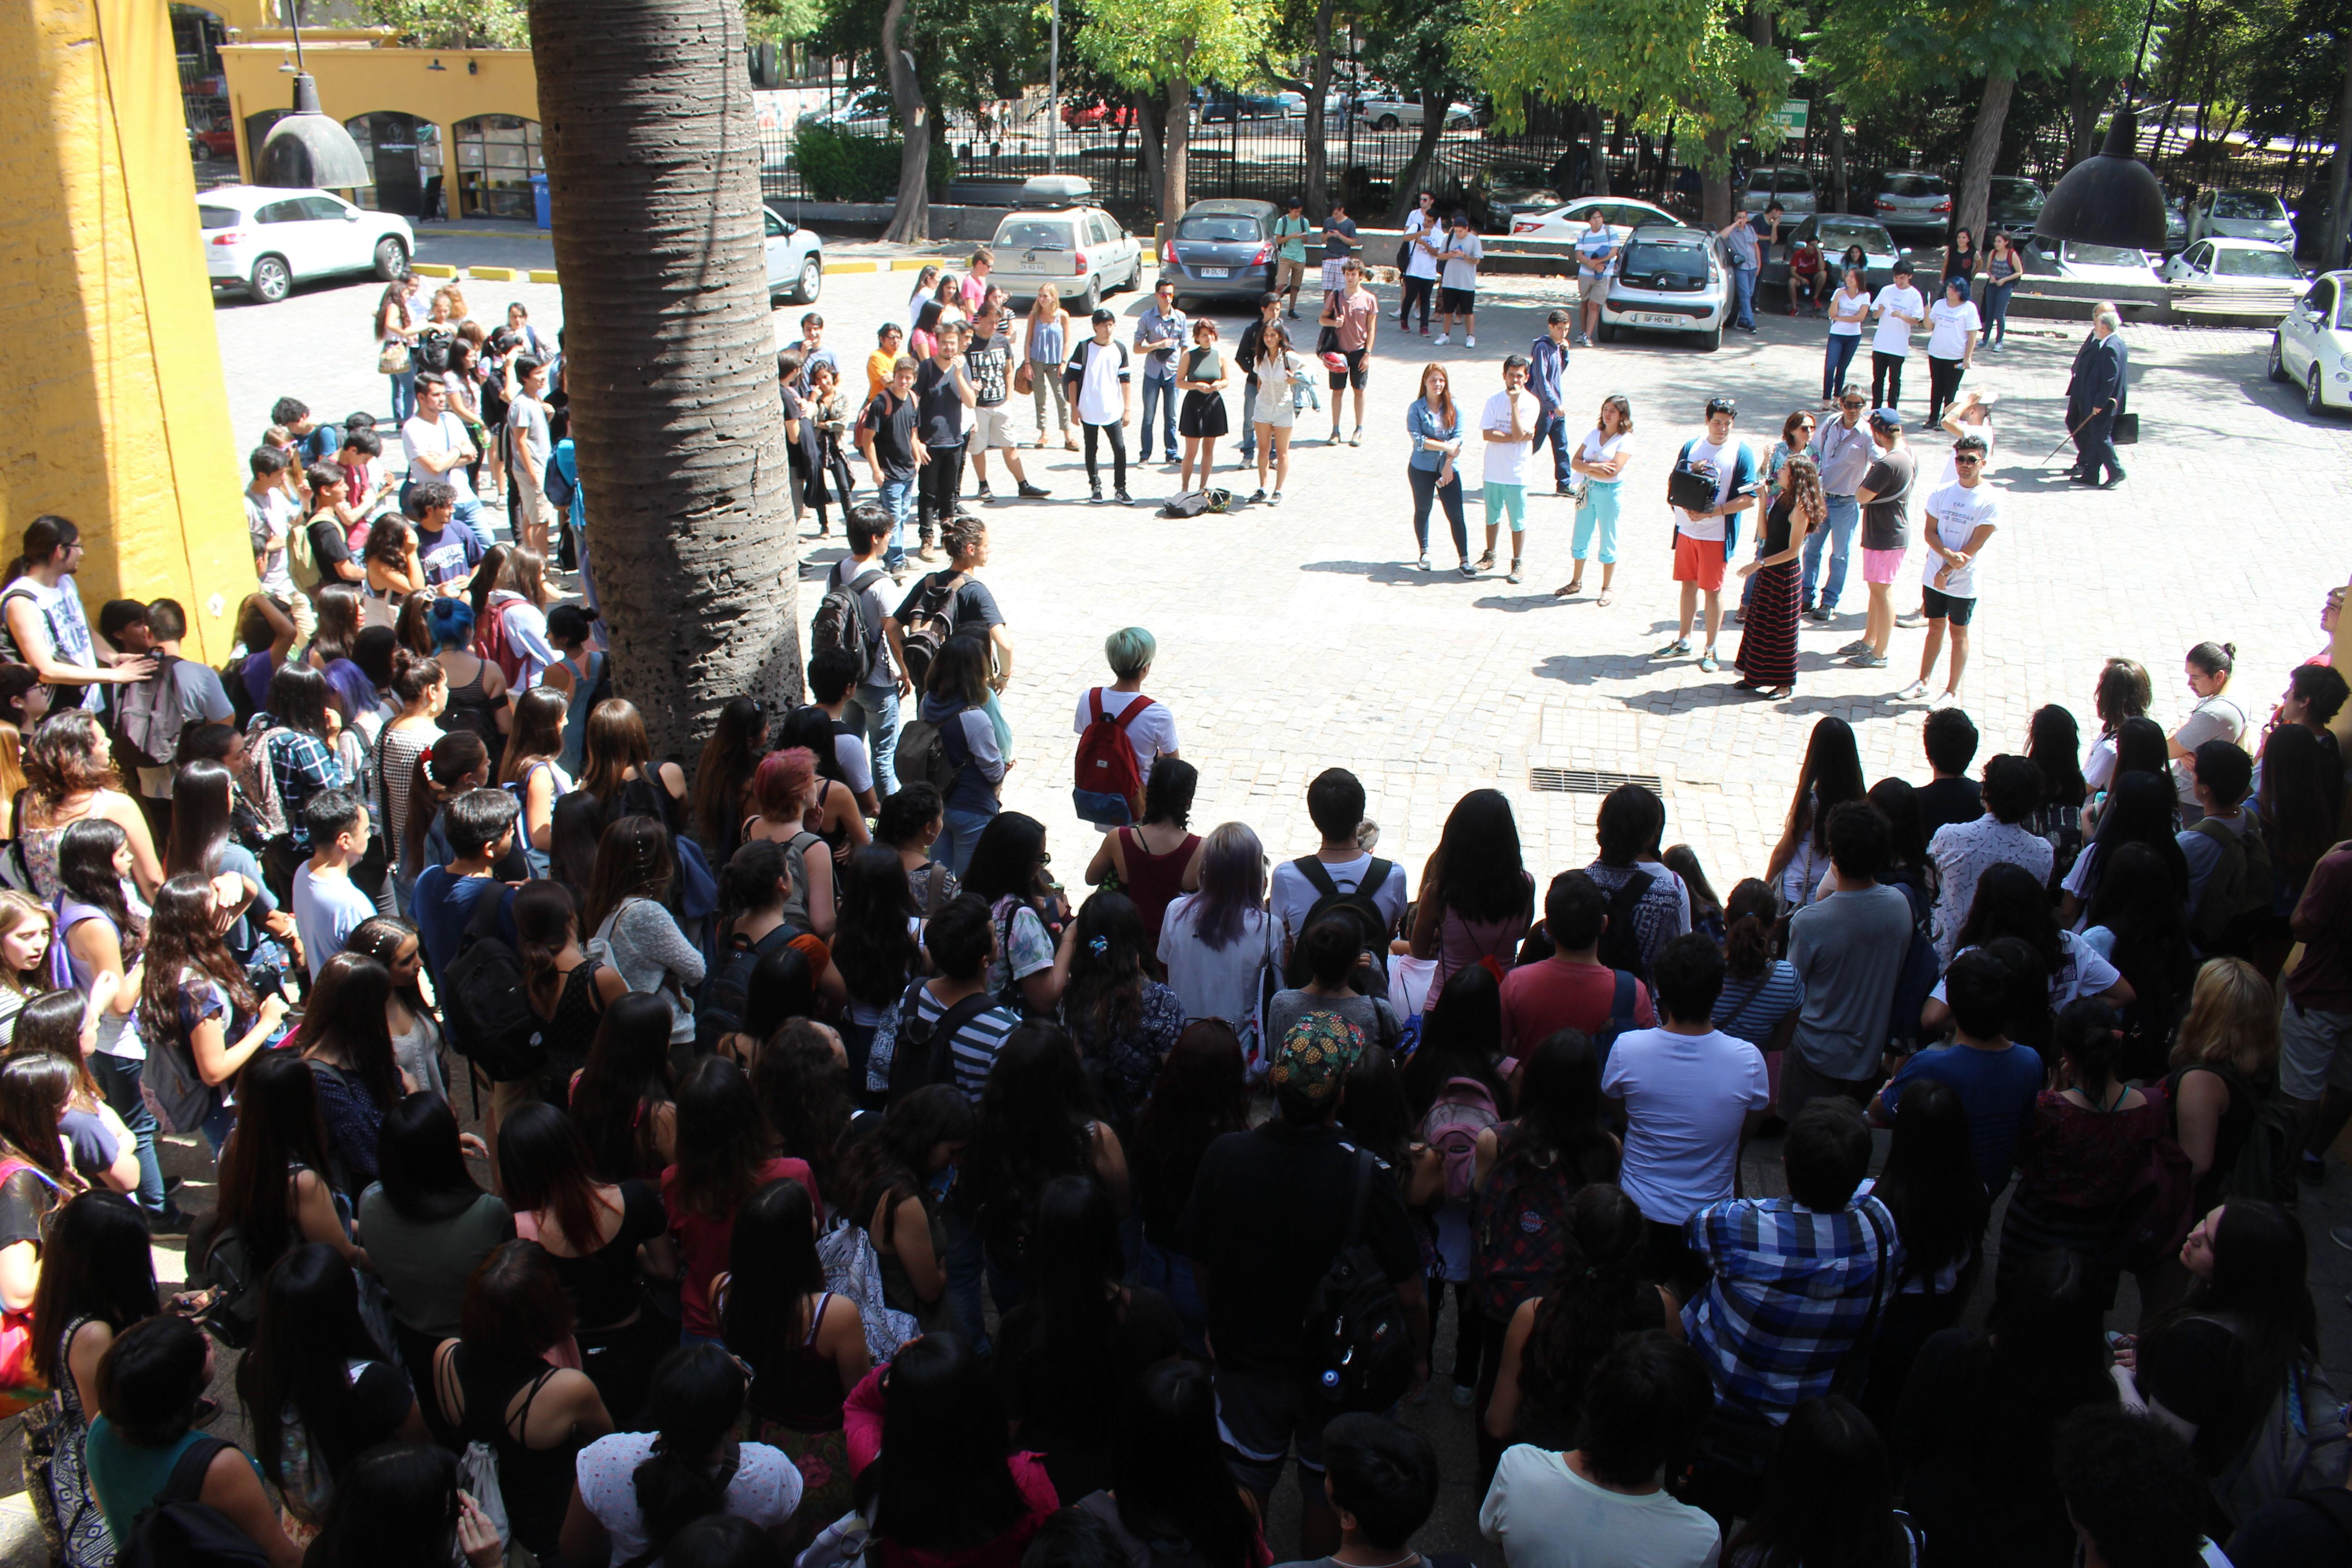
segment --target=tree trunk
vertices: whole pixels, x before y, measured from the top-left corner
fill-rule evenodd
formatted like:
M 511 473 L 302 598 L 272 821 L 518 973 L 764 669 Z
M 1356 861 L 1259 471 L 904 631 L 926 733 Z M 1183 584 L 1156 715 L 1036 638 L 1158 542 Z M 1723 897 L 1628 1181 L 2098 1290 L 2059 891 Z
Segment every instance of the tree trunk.
M 2335 144 L 2328 164 L 2328 224 L 2316 248 L 2316 258 L 2322 269 L 2345 266 L 2348 230 L 2352 230 L 2352 26 L 2345 34 L 2346 72 L 2338 104 Z
M 1315 21 L 1315 54 L 1308 83 L 1305 127 L 1304 200 L 1307 216 L 1318 219 L 1328 214 L 1328 167 L 1325 105 L 1329 93 L 1333 62 L 1332 28 L 1335 0 L 1319 0 Z
M 928 239 L 928 172 L 931 141 L 929 113 L 910 53 L 898 47 L 912 0 L 888 0 L 881 29 L 881 47 L 893 102 L 901 121 L 902 154 L 895 210 L 881 239 L 897 243 Z M 536 0 L 543 7 L 549 0 Z
M 1824 95 L 1814 107 L 1814 112 L 1827 124 L 1829 139 L 1830 211 L 1843 213 L 1849 209 L 1849 182 L 1846 142 L 1841 112 L 1833 100 Z
M 1710 230 L 1720 230 L 1729 224 L 1734 205 L 1728 164 L 1729 132 L 1725 129 L 1708 130 L 1704 138 L 1705 153 L 1702 167 L 1702 226 Z
M 1392 186 L 1391 223 L 1401 227 L 1409 215 L 1416 208 L 1419 190 L 1427 183 L 1444 129 L 1443 117 L 1424 113 L 1412 154 Z M 1443 95 L 1444 78 L 1433 76 L 1419 84 L 1424 106 Z
M 1164 198 L 1162 131 L 1160 104 L 1153 92 L 1139 89 L 1129 96 L 1137 128 L 1142 190 L 1150 203 L 1157 208 Z M 1174 217 L 1160 207 L 1161 219 L 1172 223 Z
M 1964 156 L 1955 227 L 1968 229 L 1973 240 L 1981 240 L 1989 198 L 1990 184 L 2015 86 L 2014 75 L 2000 71 L 1988 76 Z
M 2068 75 L 2068 167 L 2093 155 L 2096 147 L 2098 112 L 2113 85 L 2112 79 L 2088 77 L 2076 68 L 2070 68 Z
M 1191 125 L 1191 79 L 1181 71 L 1168 80 L 1165 110 L 1165 146 L 1163 197 L 1160 205 L 1161 220 L 1172 227 L 1189 205 L 1188 178 L 1188 152 Z
M 618 689 L 640 709 L 657 756 L 693 755 L 719 705 L 745 694 L 779 711 L 801 693 L 796 563 L 761 226 L 760 157 L 736 0 L 534 0 L 531 17 L 544 162 L 551 185 L 553 248 L 562 280 L 571 416 L 583 491 L 596 520 L 595 566 Z
M 1589 158 L 1591 168 L 1591 195 L 1599 197 L 1606 197 L 1612 195 L 1609 165 L 1603 129 L 1604 114 L 1599 104 L 1588 105 L 1589 125 Z

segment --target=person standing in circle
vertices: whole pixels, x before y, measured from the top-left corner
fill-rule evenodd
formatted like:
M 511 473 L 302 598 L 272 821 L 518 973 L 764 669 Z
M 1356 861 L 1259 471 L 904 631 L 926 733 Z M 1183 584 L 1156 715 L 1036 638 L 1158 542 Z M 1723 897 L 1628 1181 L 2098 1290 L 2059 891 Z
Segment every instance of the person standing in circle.
M 1971 435 L 1956 441 L 1952 455 L 1958 477 L 1955 483 L 1931 494 L 1925 506 L 1923 534 L 1928 553 L 1922 583 L 1927 630 L 1917 679 L 1898 696 L 1911 701 L 1925 696 L 1949 625 L 1951 650 L 1947 684 L 1932 706 L 1954 706 L 1969 653 L 1969 630 L 1979 591 L 1975 562 L 2001 521 L 1998 494 L 1981 480 L 1987 446 L 1981 437 Z
M 1311 226 L 1304 215 L 1304 196 L 1294 195 L 1286 199 L 1284 215 L 1276 220 L 1274 230 L 1278 245 L 1276 292 L 1287 298 L 1286 315 L 1290 319 L 1297 319 L 1297 301 L 1307 268 L 1306 237 Z
M 1459 571 L 1465 578 L 1476 574 L 1468 556 L 1462 486 L 1457 468 L 1463 448 L 1460 413 L 1450 394 L 1450 375 L 1443 365 L 1431 363 L 1421 373 L 1421 395 L 1408 409 L 1407 428 L 1414 442 L 1407 471 L 1414 500 L 1413 523 L 1419 548 L 1419 570 L 1431 571 L 1428 527 L 1433 502 L 1443 503 L 1459 560 Z
M 1569 334 L 1573 318 L 1565 310 L 1554 310 L 1548 315 L 1546 334 L 1534 340 L 1528 352 L 1530 365 L 1529 387 L 1539 403 L 1536 438 L 1530 455 L 1540 450 L 1548 440 L 1552 447 L 1556 495 L 1569 496 L 1573 481 L 1564 409 L 1564 377 L 1569 360 Z
M 1706 404 L 1706 434 L 1685 443 L 1675 466 L 1714 478 L 1716 503 L 1700 512 L 1670 507 L 1675 520 L 1674 580 L 1681 584 L 1677 639 L 1653 654 L 1657 658 L 1686 657 L 1692 652 L 1691 634 L 1703 594 L 1706 641 L 1698 661 L 1701 671 L 1712 674 L 1720 668 L 1716 649 L 1721 621 L 1720 589 L 1737 531 L 1736 513 L 1756 505 L 1759 466 L 1752 451 L 1732 435 L 1738 413 L 1735 400 L 1720 395 Z
M 1467 213 L 1457 209 L 1450 217 L 1450 233 L 1443 247 L 1443 285 L 1440 297 L 1441 330 L 1435 343 L 1445 346 L 1457 319 L 1462 322 L 1465 346 L 1475 348 L 1475 311 L 1479 264 L 1483 257 L 1483 243 L 1471 230 Z
M 1912 283 L 1913 270 L 1908 260 L 1898 259 L 1893 268 L 1892 281 L 1873 300 L 1872 310 L 1878 321 L 1873 340 L 1873 406 L 1892 409 L 1899 405 L 1902 375 L 1912 331 L 1926 321 L 1926 301 Z
M 1958 390 L 1965 371 L 1972 366 L 1974 350 L 1982 324 L 1980 314 L 1969 297 L 1970 282 L 1967 276 L 1952 275 L 1944 279 L 1942 297 L 1929 309 L 1930 336 L 1927 346 L 1930 377 L 1928 424 L 1939 424 L 1944 412 L 1957 401 Z
M 1515 354 L 1507 357 L 1501 372 L 1505 389 L 1488 399 L 1482 416 L 1480 429 L 1486 444 L 1483 503 L 1486 515 L 1486 547 L 1477 563 L 1481 570 L 1496 565 L 1496 544 L 1503 518 L 1508 518 L 1514 549 L 1507 581 L 1521 583 L 1525 521 L 1526 470 L 1539 415 L 1538 400 L 1527 388 L 1529 363 L 1526 356 Z
M 1423 338 L 1430 335 L 1429 326 L 1433 295 L 1438 279 L 1437 254 L 1432 243 L 1443 234 L 1433 192 L 1421 191 L 1416 210 L 1406 216 L 1399 258 L 1402 294 L 1398 320 L 1400 330 L 1409 330 L 1412 310 L 1417 301 L 1421 314 L 1419 332 Z
M 1584 564 L 1591 556 L 1596 532 L 1602 575 L 1597 605 L 1604 608 L 1612 604 L 1622 471 L 1633 454 L 1633 418 L 1629 400 L 1620 393 L 1603 398 L 1595 427 L 1584 435 L 1570 460 L 1571 470 L 1584 481 L 1584 495 L 1576 510 L 1571 549 L 1575 567 L 1570 582 L 1555 591 L 1555 597 L 1572 598 L 1581 593 Z
M 1846 268 L 1842 285 L 1831 297 L 1829 306 L 1830 324 L 1826 342 L 1821 408 L 1831 408 L 1859 346 L 1864 321 L 1872 303 L 1861 268 Z
M 1364 269 L 1360 260 L 1350 256 L 1339 265 L 1341 287 L 1328 295 L 1318 325 L 1335 330 L 1339 350 L 1345 361 L 1345 368 L 1330 370 L 1332 445 L 1340 438 L 1341 394 L 1352 386 L 1356 424 L 1349 445 L 1361 447 L 1369 357 L 1376 338 L 1380 313 L 1377 299 L 1364 284 Z
M 1985 264 L 1986 297 L 1984 310 L 1984 345 L 1989 352 L 1999 352 L 2006 342 L 2006 317 L 2010 302 L 2022 272 L 2021 260 L 2008 232 L 1999 230 L 1991 239 Z
M 1916 471 L 1916 456 L 1906 445 L 1901 419 L 1894 410 L 1881 408 L 1871 413 L 1868 425 L 1877 456 L 1862 477 L 1855 499 L 1861 510 L 1864 575 L 1868 595 L 1864 645 L 1846 660 L 1854 668 L 1885 668 L 1895 623 L 1890 587 L 1899 571 L 1908 544 L 1907 507 Z
M 1255 408 L 1258 487 L 1249 500 L 1280 504 L 1282 485 L 1286 479 L 1290 442 L 1296 412 L 1292 386 L 1305 373 L 1305 363 L 1293 353 L 1286 328 L 1269 321 L 1261 334 L 1257 362 L 1250 374 L 1256 391 Z M 1266 485 L 1269 465 L 1273 470 L 1274 486 L 1269 496 Z
M 1080 446 L 1072 426 L 1067 390 L 1058 368 L 1064 363 L 1069 341 L 1069 314 L 1061 305 L 1057 289 L 1050 283 L 1039 289 L 1027 319 L 1026 360 L 1031 371 L 1030 382 L 1038 424 L 1037 449 L 1045 449 L 1049 445 L 1049 419 L 1058 418 L 1064 449 L 1076 452 Z
M 1739 569 L 1739 575 L 1751 580 L 1755 589 L 1742 617 L 1742 637 L 1734 662 L 1743 677 L 1735 685 L 1775 701 L 1792 693 L 1796 682 L 1801 562 L 1806 537 L 1826 521 L 1826 505 L 1817 468 L 1810 455 L 1799 451 L 1780 465 L 1779 488 L 1759 527 L 1763 552 L 1758 560 Z
M 1580 310 L 1580 322 L 1574 340 L 1577 347 L 1589 347 L 1601 310 L 1609 270 L 1619 250 L 1618 239 L 1604 220 L 1602 209 L 1598 204 L 1589 210 L 1587 229 L 1576 237 Z
M 1177 385 L 1184 395 L 1177 426 L 1183 440 L 1183 456 L 1180 471 L 1180 492 L 1194 489 L 1196 468 L 1198 487 L 1205 488 L 1212 470 L 1213 444 L 1229 429 L 1222 393 L 1229 374 L 1218 343 L 1219 332 L 1215 320 L 1202 315 L 1192 322 L 1192 345 L 1181 357 Z

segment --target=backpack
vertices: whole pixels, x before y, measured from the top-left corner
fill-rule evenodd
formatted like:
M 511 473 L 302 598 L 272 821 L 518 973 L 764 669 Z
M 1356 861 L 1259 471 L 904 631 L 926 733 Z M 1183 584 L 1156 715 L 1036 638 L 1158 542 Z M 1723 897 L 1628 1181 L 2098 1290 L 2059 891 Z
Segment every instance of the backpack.
M 1449 1079 L 1422 1121 L 1421 1137 L 1444 1157 L 1446 1202 L 1460 1203 L 1471 1195 L 1478 1136 L 1484 1131 L 1499 1129 L 1503 1122 L 1486 1085 L 1475 1078 L 1456 1077 Z
M 2321 1368 L 2299 1363 L 2289 1369 L 2278 1394 L 2248 1438 L 2245 1447 L 2208 1484 L 2215 1501 L 2229 1518 L 2242 1523 L 2265 1504 L 2314 1488 L 2341 1490 L 2352 1462 L 2352 1433 L 2347 1432 L 2345 1407 Z
M 2252 1117 L 2238 1154 L 2223 1179 L 2221 1195 L 2225 1199 L 2256 1199 L 2292 1207 L 2298 1200 L 2293 1173 L 2303 1126 L 2292 1105 L 2276 1092 L 2266 1092 L 2226 1063 L 2199 1064 L 2224 1079 L 2234 1106 L 2242 1101 L 2252 1107 Z M 2178 1072 L 2166 1080 L 2168 1096 L 2177 1095 Z
M 552 451 L 544 468 L 541 491 L 551 508 L 560 513 L 568 514 L 577 495 L 578 488 L 576 478 L 567 470 L 570 465 L 558 461 Z
M 1155 705 L 1151 698 L 1139 694 L 1115 717 L 1106 711 L 1102 687 L 1090 689 L 1091 716 L 1076 747 L 1073 802 L 1079 818 L 1102 828 L 1118 828 L 1141 820 L 1144 781 L 1141 766 L 1127 731 L 1142 711 Z
M 740 1028 L 746 1005 L 750 979 L 759 962 L 770 952 L 802 934 L 800 928 L 785 921 L 755 944 L 730 931 L 698 995 L 695 1012 L 698 1053 L 708 1053 L 715 1049 L 719 1038 Z
M 870 1237 L 860 1226 L 844 1222 L 819 1237 L 815 1247 L 825 1275 L 826 1289 L 852 1301 L 859 1309 L 869 1356 L 875 1365 L 887 1365 L 900 1347 L 919 1334 L 922 1329 L 912 1315 L 890 1307 L 886 1299 L 887 1287 Z
M 1305 1342 L 1313 1394 L 1329 1413 L 1385 1411 L 1401 1399 L 1412 1380 L 1419 1349 L 1393 1286 L 1384 1275 L 1376 1254 L 1361 1238 L 1375 1173 L 1375 1160 L 1369 1152 L 1351 1148 L 1355 1168 L 1354 1194 L 1342 1241 L 1307 1301 Z
M 1635 1025 L 1638 996 L 1636 977 L 1628 970 L 1613 970 L 1613 986 L 1610 1016 L 1593 1037 L 1593 1044 L 1600 1060 L 1605 1065 L 1617 1039 Z
M 920 1017 L 919 994 L 927 982 L 918 980 L 911 984 L 901 998 L 897 1039 L 888 1074 L 888 1098 L 895 1102 L 919 1088 L 954 1082 L 951 1047 L 956 1035 L 995 1004 L 995 998 L 984 990 L 957 1003 L 929 1024 Z
M 922 783 L 931 784 L 945 801 L 971 761 L 969 743 L 961 723 L 961 712 L 952 715 L 947 724 L 919 717 L 906 721 L 900 731 L 893 764 L 901 786 Z
M 138 1516 L 126 1537 L 118 1543 L 115 1561 L 119 1568 L 268 1568 L 270 1557 L 223 1512 L 198 1500 L 208 1468 L 220 1452 L 234 1447 L 224 1439 L 200 1436 L 176 1460 L 164 1487 Z
M 227 1348 L 241 1350 L 250 1345 L 257 1330 L 262 1293 L 261 1283 L 267 1268 L 257 1267 L 239 1226 L 232 1224 L 214 1228 L 208 1237 L 192 1233 L 188 1253 L 202 1259 L 202 1281 L 215 1292 L 212 1302 L 204 1310 L 200 1321 L 208 1332 Z
M 1648 972 L 1633 915 L 1641 900 L 1656 880 L 1655 874 L 1636 870 L 1609 898 L 1606 924 L 1597 946 L 1597 962 L 1615 970 L 1631 973 L 1639 978 Z
M 2258 826 L 2251 824 L 2244 834 L 2234 833 L 2207 816 L 2187 830 L 2214 841 L 2221 852 L 2190 915 L 2190 935 L 2204 956 L 2237 955 L 2255 932 L 2248 929 L 2268 918 L 2272 908 L 2273 876 L 2270 853 Z
M 289 575 L 298 589 L 306 593 L 314 593 L 322 581 L 310 529 L 313 518 L 292 522 L 288 533 L 287 563 Z
M 1204 515 L 1226 513 L 1233 509 L 1233 494 L 1228 489 L 1205 489 L 1180 493 L 1164 503 L 1158 515 L 1165 519 L 1190 520 Z
M 2109 1252 L 2117 1266 L 2146 1276 L 2177 1255 L 2196 1216 L 2194 1198 L 2195 1180 L 2189 1157 L 2171 1136 L 2161 1132 L 2147 1142 L 2141 1165 L 2119 1207 Z
M 1551 1163 L 1540 1163 L 1515 1152 L 1499 1162 L 1475 1202 L 1473 1277 L 1479 1311 L 1491 1322 L 1507 1322 L 1521 1303 L 1543 1295 L 1559 1275 L 1568 1233 L 1565 1210 L 1583 1184 Z
M 901 621 L 904 671 L 919 690 L 924 686 L 932 658 L 956 629 L 959 590 L 971 580 L 967 574 L 944 571 L 927 574 L 910 597 Z
M 1932 904 L 1919 889 L 1907 882 L 1899 884 L 1908 901 L 1912 917 L 1912 929 L 1906 953 L 1890 1002 L 1885 1035 L 1888 1042 L 1906 1055 L 1917 1047 L 1922 1011 L 1941 974 L 1933 934 Z
M 850 652 L 856 663 L 856 684 L 865 684 L 871 679 L 874 662 L 869 639 L 873 628 L 866 626 L 864 616 L 865 595 L 874 583 L 886 574 L 880 567 L 870 568 L 845 584 L 833 578 L 817 608 L 812 625 L 810 645 L 812 655 L 837 647 Z
M 499 668 L 510 690 L 516 690 L 526 661 L 519 644 L 511 637 L 506 621 L 506 610 L 514 604 L 522 602 L 520 595 L 509 595 L 502 598 L 495 595 L 487 605 L 485 614 L 477 624 L 473 650 L 479 658 Z
M 1388 943 L 1392 933 L 1388 918 L 1379 907 L 1376 896 L 1393 868 L 1389 861 L 1374 858 L 1355 889 L 1342 892 L 1318 858 L 1308 855 L 1291 863 L 1318 895 L 1297 927 L 1302 933 L 1327 912 L 1344 912 L 1355 916 L 1361 930 L 1364 948 L 1373 960 L 1385 991 L 1388 973 Z M 1290 984 L 1295 986 L 1305 984 L 1303 962 L 1294 951 Z
M 171 767 L 185 724 L 176 688 L 175 668 L 184 661 L 174 656 L 158 655 L 159 669 L 146 680 L 120 687 L 115 713 L 116 739 L 136 763 L 152 767 Z
M 460 949 L 443 977 L 442 996 L 452 1047 L 479 1068 L 494 1083 L 525 1079 L 542 1068 L 548 1060 L 542 1023 L 530 1005 L 519 955 L 496 929 L 508 893 L 495 885 L 479 898 L 460 941 Z

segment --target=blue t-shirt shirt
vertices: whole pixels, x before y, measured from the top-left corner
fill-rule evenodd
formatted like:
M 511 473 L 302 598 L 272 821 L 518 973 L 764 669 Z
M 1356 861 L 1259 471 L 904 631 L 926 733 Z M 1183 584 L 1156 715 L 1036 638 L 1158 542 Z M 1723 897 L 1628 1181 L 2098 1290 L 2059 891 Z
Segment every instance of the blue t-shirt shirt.
M 1911 1082 L 1927 1079 L 1948 1084 L 1960 1096 L 1969 1122 L 1970 1146 L 1989 1196 L 1998 1196 L 2010 1175 L 2018 1142 L 2045 1080 L 2042 1059 L 2032 1047 L 2013 1044 L 2000 1051 L 1988 1051 L 1957 1044 L 1922 1051 L 1906 1063 L 1882 1092 L 1881 1110 L 1890 1115 Z
M 410 913 L 416 925 L 428 970 L 438 985 L 448 965 L 458 953 L 465 931 L 472 919 L 478 899 L 494 890 L 508 901 L 498 920 L 499 934 L 511 944 L 518 940 L 509 906 L 513 889 L 490 877 L 454 877 L 445 865 L 428 868 L 417 878 Z

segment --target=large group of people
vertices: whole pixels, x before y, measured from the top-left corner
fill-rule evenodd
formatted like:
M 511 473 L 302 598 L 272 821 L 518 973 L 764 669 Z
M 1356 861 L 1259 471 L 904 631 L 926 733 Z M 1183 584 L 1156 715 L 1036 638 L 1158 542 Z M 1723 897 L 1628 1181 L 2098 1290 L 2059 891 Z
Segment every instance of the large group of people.
M 1923 728 L 1922 781 L 1866 778 L 1844 720 L 1816 722 L 1779 838 L 1723 896 L 1643 785 L 1605 798 L 1589 865 L 1531 866 L 1500 791 L 1464 795 L 1418 870 L 1385 858 L 1360 779 L 1303 769 L 1315 840 L 1279 860 L 1249 823 L 1194 823 L 1197 776 L 1138 626 L 1106 639 L 1104 679 L 1076 695 L 1073 825 L 1003 808 L 1014 640 L 987 584 L 988 527 L 919 474 L 876 504 L 835 483 L 848 418 L 814 316 L 785 382 L 823 528 L 838 502 L 846 542 L 811 625 L 804 707 L 729 701 L 697 755 L 661 757 L 604 661 L 594 611 L 552 593 L 549 543 L 586 561 L 560 377 L 521 315 L 499 333 L 499 437 L 419 370 L 400 479 L 364 416 L 323 427 L 289 398 L 250 466 L 257 586 L 225 668 L 181 656 L 186 612 L 170 600 L 80 605 L 74 524 L 37 519 L 0 594 L 0 1283 L 36 1509 L 58 1562 L 96 1568 L 201 1524 L 279 1568 L 515 1563 L 965 1568 L 1414 1563 L 1441 1465 L 1400 1414 L 1444 1381 L 1474 1441 L 1479 1528 L 1514 1568 L 1706 1563 L 2296 1565 L 2352 1562 L 2342 1439 L 2282 1468 L 2281 1444 L 2333 1422 L 2296 1202 L 2352 1113 L 2352 868 L 2334 721 L 2348 693 L 2326 653 L 2297 668 L 2266 725 L 2248 716 L 2226 642 L 2188 650 L 2191 709 L 2167 732 L 2147 668 L 2111 659 L 2082 720 L 2056 703 L 1995 756 L 1957 700 L 1975 558 L 1993 527 L 1978 405 L 1952 413 L 1954 472 L 1926 496 L 1927 677 L 1949 637 L 1950 681 Z M 1897 416 L 1847 384 L 1828 423 L 1792 414 L 1769 458 L 1738 443 L 1727 398 L 1677 460 L 1684 635 L 1714 640 L 1740 510 L 1761 512 L 1737 666 L 1756 690 L 1788 688 L 1800 618 L 1835 600 L 1859 523 L 1879 665 L 1915 470 Z M 982 255 L 912 311 L 933 370 L 878 353 L 858 443 L 950 463 L 934 416 L 1017 390 Z M 1481 416 L 1492 551 L 1538 438 L 1583 495 L 1577 548 L 1599 536 L 1605 597 L 1633 409 L 1614 397 L 1580 441 L 1560 409 L 1563 310 Z M 1160 298 L 1132 349 L 1171 360 L 1144 429 L 1204 473 L 1220 351 Z M 1436 365 L 1412 415 L 1418 505 L 1445 500 L 1460 553 L 1461 416 Z M 1098 321 L 1045 353 L 1096 447 L 1129 349 Z M 159 1143 L 202 1134 L 214 1206 L 184 1213 Z M 388 289 L 383 346 L 446 353 Z M 149 1242 L 185 1233 L 186 1288 L 165 1294 Z M 1340 256 L 1326 316 L 1349 329 L 1361 267 Z M 1268 1540 L 1269 1508 L 1296 1463 L 1297 1540 Z M 1279 296 L 1240 352 L 1282 353 Z M 1759 1173 L 1749 1141 L 1777 1129 L 1780 1171 Z M 2139 1321 L 2105 1333 L 2128 1272 Z M 972 451 L 1013 449 L 1001 410 Z M 244 1418 L 212 1436 L 216 1385 Z

